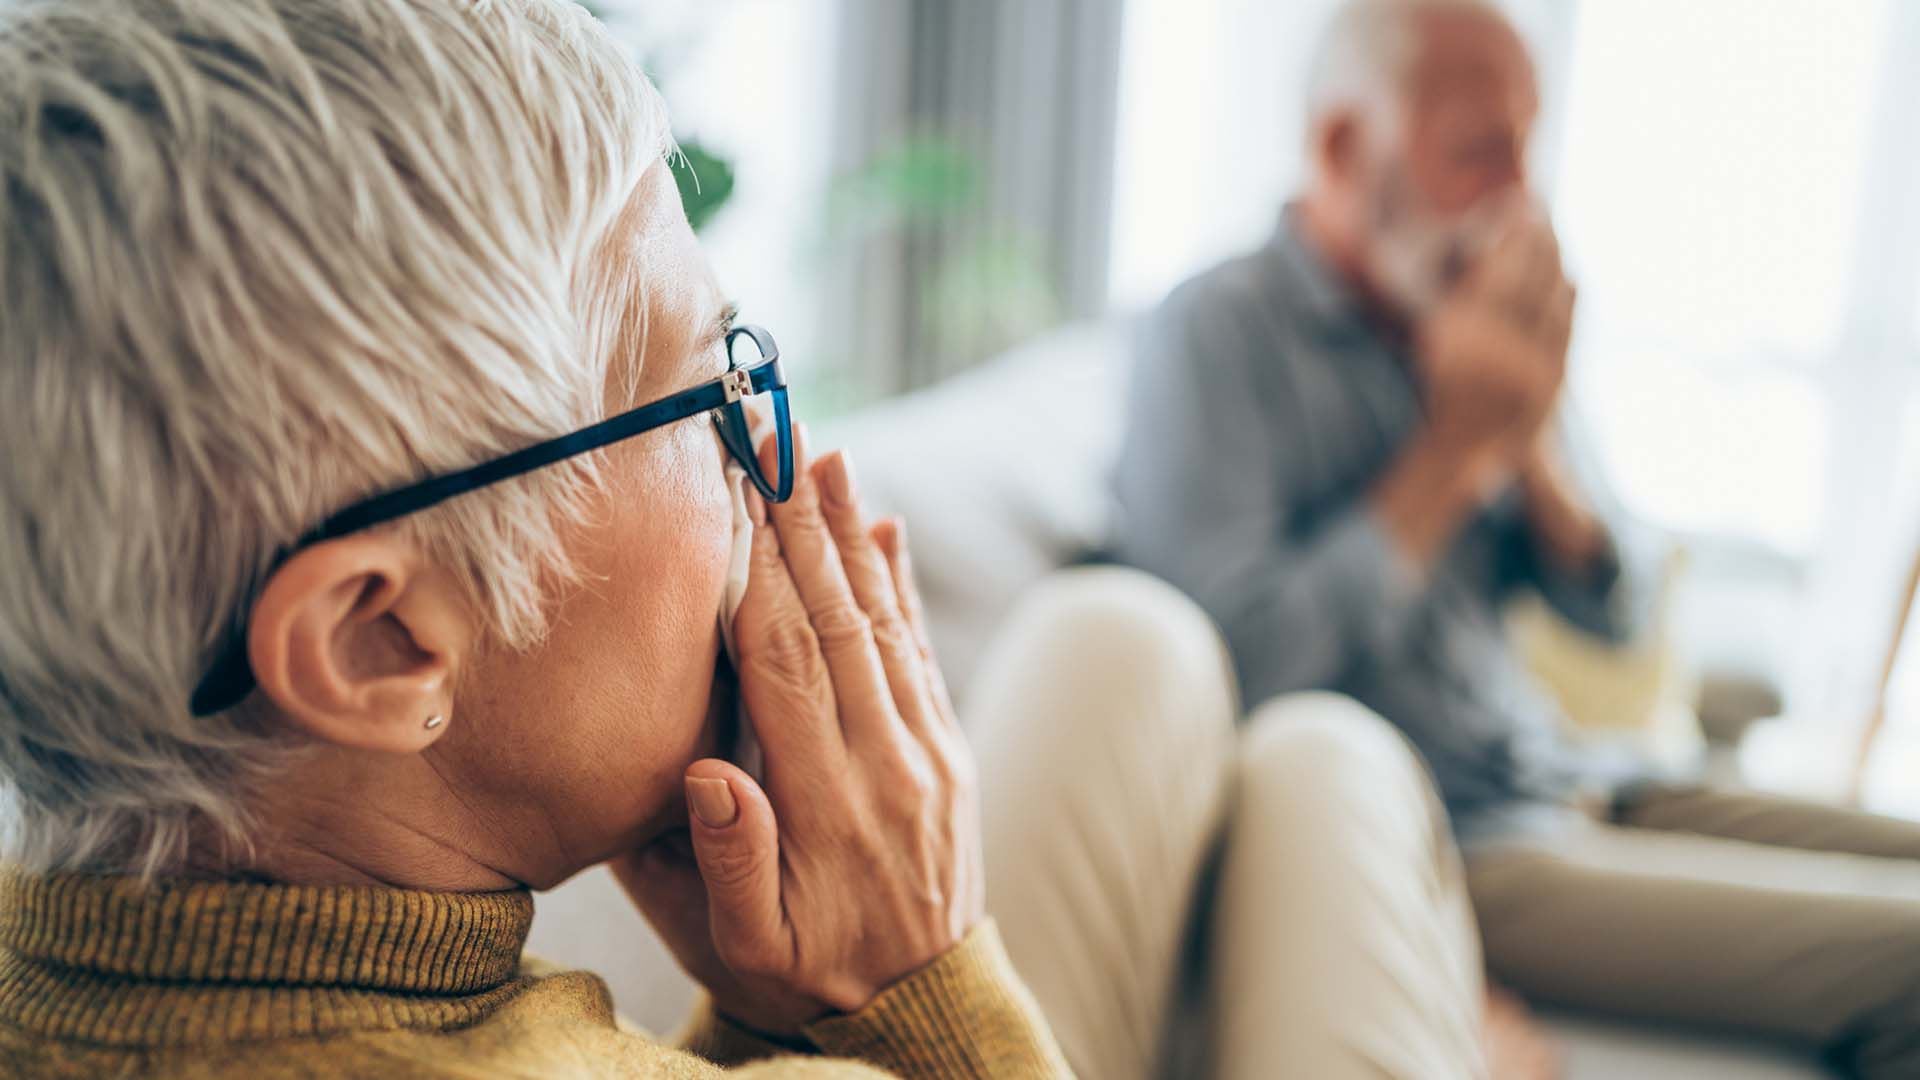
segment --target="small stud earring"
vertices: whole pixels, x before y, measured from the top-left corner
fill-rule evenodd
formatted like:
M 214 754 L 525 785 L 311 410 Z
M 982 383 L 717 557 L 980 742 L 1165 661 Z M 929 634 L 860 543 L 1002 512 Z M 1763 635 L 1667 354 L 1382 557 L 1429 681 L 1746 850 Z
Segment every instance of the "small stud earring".
M 444 715 L 436 713 L 427 718 L 424 723 L 424 727 L 428 730 L 438 729 L 445 721 Z

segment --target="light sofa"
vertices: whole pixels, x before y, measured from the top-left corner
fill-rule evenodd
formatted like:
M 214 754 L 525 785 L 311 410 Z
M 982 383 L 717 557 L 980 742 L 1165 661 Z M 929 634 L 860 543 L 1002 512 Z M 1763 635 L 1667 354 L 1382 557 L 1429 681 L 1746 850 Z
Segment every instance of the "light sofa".
M 1023 589 L 1039 578 L 1101 544 L 1108 520 L 1107 472 L 1119 439 L 1127 343 L 1121 323 L 1099 323 L 1069 328 L 1023 346 L 981 368 L 936 387 L 817 428 L 815 443 L 851 449 L 862 489 L 879 508 L 904 515 L 939 654 L 951 685 L 963 689 L 983 646 Z M 604 871 L 594 871 L 540 899 L 531 948 L 551 959 L 592 968 L 609 978 L 621 1011 L 652 1031 L 670 1031 L 684 1013 L 692 991 Z M 1722 1080 L 1782 1080 L 1830 1075 L 1788 1050 L 1702 1034 L 1651 1029 L 1597 1018 L 1548 1013 L 1568 1048 L 1569 1080 Z M 805 385 L 795 391 L 804 417 Z

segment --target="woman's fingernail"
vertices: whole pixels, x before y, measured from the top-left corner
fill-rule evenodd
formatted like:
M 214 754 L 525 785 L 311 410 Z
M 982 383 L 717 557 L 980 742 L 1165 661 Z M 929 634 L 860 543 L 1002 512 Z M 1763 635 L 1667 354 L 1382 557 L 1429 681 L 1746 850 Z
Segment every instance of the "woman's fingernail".
M 737 818 L 738 809 L 728 783 L 724 779 L 696 777 L 687 777 L 686 784 L 689 801 L 692 811 L 702 824 L 709 828 L 724 828 L 731 825 Z
M 756 526 L 762 526 L 768 523 L 768 512 L 764 498 L 756 488 L 749 486 L 745 491 L 743 495 L 748 516 Z
M 823 467 L 823 485 L 827 499 L 832 504 L 843 508 L 855 505 L 853 470 L 849 456 L 843 451 L 830 455 Z

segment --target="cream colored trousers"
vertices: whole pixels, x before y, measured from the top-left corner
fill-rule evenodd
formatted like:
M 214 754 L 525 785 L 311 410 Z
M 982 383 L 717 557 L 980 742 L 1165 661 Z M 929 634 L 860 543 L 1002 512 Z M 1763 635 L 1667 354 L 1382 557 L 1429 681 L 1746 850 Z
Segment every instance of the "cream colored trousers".
M 1474 853 L 1469 862 L 1471 887 L 1483 926 L 1488 962 L 1498 978 L 1533 997 L 1592 1010 L 1750 1032 L 1818 1048 L 1849 1075 L 1889 1080 L 1920 1077 L 1920 824 L 1770 796 L 1687 788 L 1651 788 L 1621 799 L 1614 816 L 1543 844 L 1516 843 Z
M 1331 695 L 1298 695 L 1266 705 L 1242 726 L 1226 653 L 1207 619 L 1174 589 L 1137 572 L 1104 568 L 1061 572 L 1030 594 L 991 649 L 965 701 L 982 777 L 990 910 L 1080 1077 L 1108 1080 L 1203 1074 L 1230 1078 L 1445 1078 L 1482 1076 L 1480 951 L 1462 869 L 1424 770 L 1398 732 L 1356 703 Z

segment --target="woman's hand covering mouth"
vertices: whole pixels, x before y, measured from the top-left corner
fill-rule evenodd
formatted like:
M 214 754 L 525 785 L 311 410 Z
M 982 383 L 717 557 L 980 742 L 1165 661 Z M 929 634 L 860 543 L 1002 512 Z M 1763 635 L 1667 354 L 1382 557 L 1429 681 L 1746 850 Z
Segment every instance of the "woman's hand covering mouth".
M 809 462 L 804 430 L 797 432 L 800 477 L 791 500 L 773 507 L 747 493 L 754 528 L 749 582 L 736 623 L 740 691 L 765 759 L 762 779 L 719 757 L 696 761 L 685 771 L 691 856 L 677 841 L 659 843 L 615 863 L 614 871 L 687 969 L 708 988 L 719 1011 L 765 1033 L 790 1034 L 824 1013 L 857 1011 L 883 989 L 949 951 L 984 915 L 984 885 L 973 761 L 929 645 L 900 522 L 869 522 L 860 506 L 850 461 L 837 452 Z M 716 709 L 724 677 L 715 672 Z

